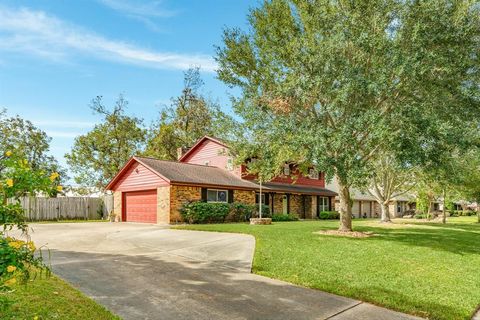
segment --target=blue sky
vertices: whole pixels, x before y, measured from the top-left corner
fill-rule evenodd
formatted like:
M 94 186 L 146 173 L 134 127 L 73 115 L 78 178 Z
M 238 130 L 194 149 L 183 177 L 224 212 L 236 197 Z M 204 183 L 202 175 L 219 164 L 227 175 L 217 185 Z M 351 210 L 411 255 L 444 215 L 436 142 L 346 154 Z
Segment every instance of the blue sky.
M 179 93 L 182 86 L 183 71 L 191 65 L 200 65 L 205 83 L 204 92 L 219 100 L 225 111 L 231 111 L 227 94 L 233 93 L 215 77 L 214 46 L 221 45 L 222 29 L 226 26 L 246 28 L 246 18 L 249 8 L 256 5 L 258 1 L 208 0 L 175 1 L 95 0 L 63 1 L 53 0 L 37 0 L 31 1 L 3 0 L 0 4 L 0 108 L 7 108 L 9 115 L 17 114 L 31 121 L 52 137 L 51 153 L 64 165 L 63 155 L 70 150 L 75 136 L 85 133 L 99 120 L 88 108 L 89 101 L 98 95 L 103 95 L 107 105 L 112 105 L 119 93 L 123 93 L 130 102 L 128 113 L 144 118 L 147 125 L 156 118 L 160 105 Z

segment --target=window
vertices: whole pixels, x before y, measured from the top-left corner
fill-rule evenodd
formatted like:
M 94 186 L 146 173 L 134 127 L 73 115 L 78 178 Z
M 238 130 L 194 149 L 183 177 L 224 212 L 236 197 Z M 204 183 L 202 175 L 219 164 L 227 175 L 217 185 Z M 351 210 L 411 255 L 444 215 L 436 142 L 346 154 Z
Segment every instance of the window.
M 208 189 L 207 192 L 207 202 L 228 202 L 228 191 L 226 190 Z
M 327 197 L 319 197 L 318 200 L 318 212 L 327 211 L 329 210 L 329 198 Z
M 283 169 L 283 173 L 284 175 L 289 176 L 290 174 L 290 166 L 289 164 L 285 164 Z
M 233 157 L 232 159 L 231 157 L 227 159 L 227 167 L 226 165 L 227 170 L 231 170 L 229 171 L 233 170 Z
M 316 169 L 312 168 L 310 168 L 309 171 L 309 178 L 312 179 L 319 179 L 319 173 Z
M 261 196 L 262 202 L 262 203 L 268 205 L 266 202 L 266 200 L 265 193 L 262 193 L 262 198 Z M 259 198 L 260 194 L 258 193 L 256 193 L 255 197 L 255 201 L 257 205 L 259 202 Z

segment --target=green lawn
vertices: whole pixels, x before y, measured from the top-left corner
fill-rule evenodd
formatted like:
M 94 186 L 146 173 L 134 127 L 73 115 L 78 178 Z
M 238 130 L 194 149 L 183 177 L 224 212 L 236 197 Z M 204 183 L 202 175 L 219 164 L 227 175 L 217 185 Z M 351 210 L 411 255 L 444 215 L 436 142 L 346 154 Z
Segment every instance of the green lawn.
M 101 320 L 114 319 L 121 319 L 116 316 L 57 277 L 53 276 L 47 278 L 44 276 L 28 283 L 28 285 L 16 285 L 13 292 L 10 293 L 0 292 L 0 319 L 4 320 L 17 319 L 26 319 L 30 320 L 35 319 L 41 320 L 52 319 L 60 319 L 65 320 L 76 319 L 80 320 L 89 319 Z
M 420 222 L 416 220 L 399 220 L 393 225 L 383 225 L 373 220 L 354 220 L 354 229 L 358 231 L 371 231 L 377 235 L 367 238 L 352 238 L 318 235 L 314 231 L 337 228 L 338 221 L 279 222 L 269 226 L 252 226 L 244 224 L 191 225 L 179 228 L 210 231 L 218 231 L 253 234 L 256 238 L 256 248 L 253 266 L 254 273 L 337 294 L 358 299 L 396 310 L 433 319 L 469 319 L 475 309 L 480 302 L 480 224 L 476 223 L 476 217 L 450 218 L 448 225 Z

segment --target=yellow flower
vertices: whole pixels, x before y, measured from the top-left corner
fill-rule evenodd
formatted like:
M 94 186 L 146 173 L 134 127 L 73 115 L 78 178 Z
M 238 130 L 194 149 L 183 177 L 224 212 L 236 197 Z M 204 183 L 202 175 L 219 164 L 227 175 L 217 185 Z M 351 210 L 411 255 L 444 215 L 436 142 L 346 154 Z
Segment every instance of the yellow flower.
M 9 242 L 9 246 L 13 248 L 18 249 L 22 247 L 24 243 L 24 242 L 20 240 L 16 240 L 16 241 Z
M 13 180 L 14 179 L 8 179 L 7 178 L 6 183 L 9 187 L 13 187 L 13 183 L 14 185 Z
M 57 177 L 58 179 L 59 175 L 57 172 L 53 172 L 50 177 L 50 180 L 53 182 Z
M 3 284 L 6 286 L 11 286 L 15 284 L 16 283 L 16 279 L 14 278 L 12 278 L 8 280 Z
M 11 265 L 7 267 L 7 272 L 11 273 L 15 271 L 17 269 L 16 266 L 13 266 Z
M 8 151 L 4 154 L 8 157 L 10 157 L 12 154 L 12 152 L 10 151 Z
M 59 192 L 61 192 L 63 189 L 64 188 L 60 185 L 56 187 L 56 190 Z
M 35 251 L 36 249 L 36 248 L 33 242 L 31 241 L 27 243 L 28 246 L 31 251 Z

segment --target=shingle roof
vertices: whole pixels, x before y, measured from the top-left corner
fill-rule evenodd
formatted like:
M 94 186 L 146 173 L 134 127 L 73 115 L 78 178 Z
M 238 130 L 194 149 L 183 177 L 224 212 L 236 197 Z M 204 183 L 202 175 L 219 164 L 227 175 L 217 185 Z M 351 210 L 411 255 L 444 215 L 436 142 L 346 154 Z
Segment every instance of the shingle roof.
M 189 184 L 245 188 L 253 190 L 258 190 L 260 186 L 256 182 L 243 179 L 223 169 L 217 167 L 161 160 L 145 157 L 133 157 L 138 161 L 156 172 L 161 176 L 167 179 L 172 183 L 184 183 Z M 338 194 L 328 189 L 313 186 L 309 186 L 275 183 L 268 182 L 262 185 L 264 192 L 287 192 L 308 194 L 330 196 L 335 196 Z
M 227 171 L 216 167 L 168 161 L 160 160 L 152 158 L 138 157 L 134 158 L 167 179 L 172 183 L 183 183 L 204 185 L 227 186 L 255 189 L 258 188 L 256 184 L 250 181 L 242 179 Z
M 307 194 L 317 195 L 330 196 L 336 196 L 337 193 L 327 189 L 319 187 L 292 184 L 274 183 L 270 182 L 268 183 L 264 183 L 263 186 L 265 192 L 272 191 L 283 192 L 287 192 Z

